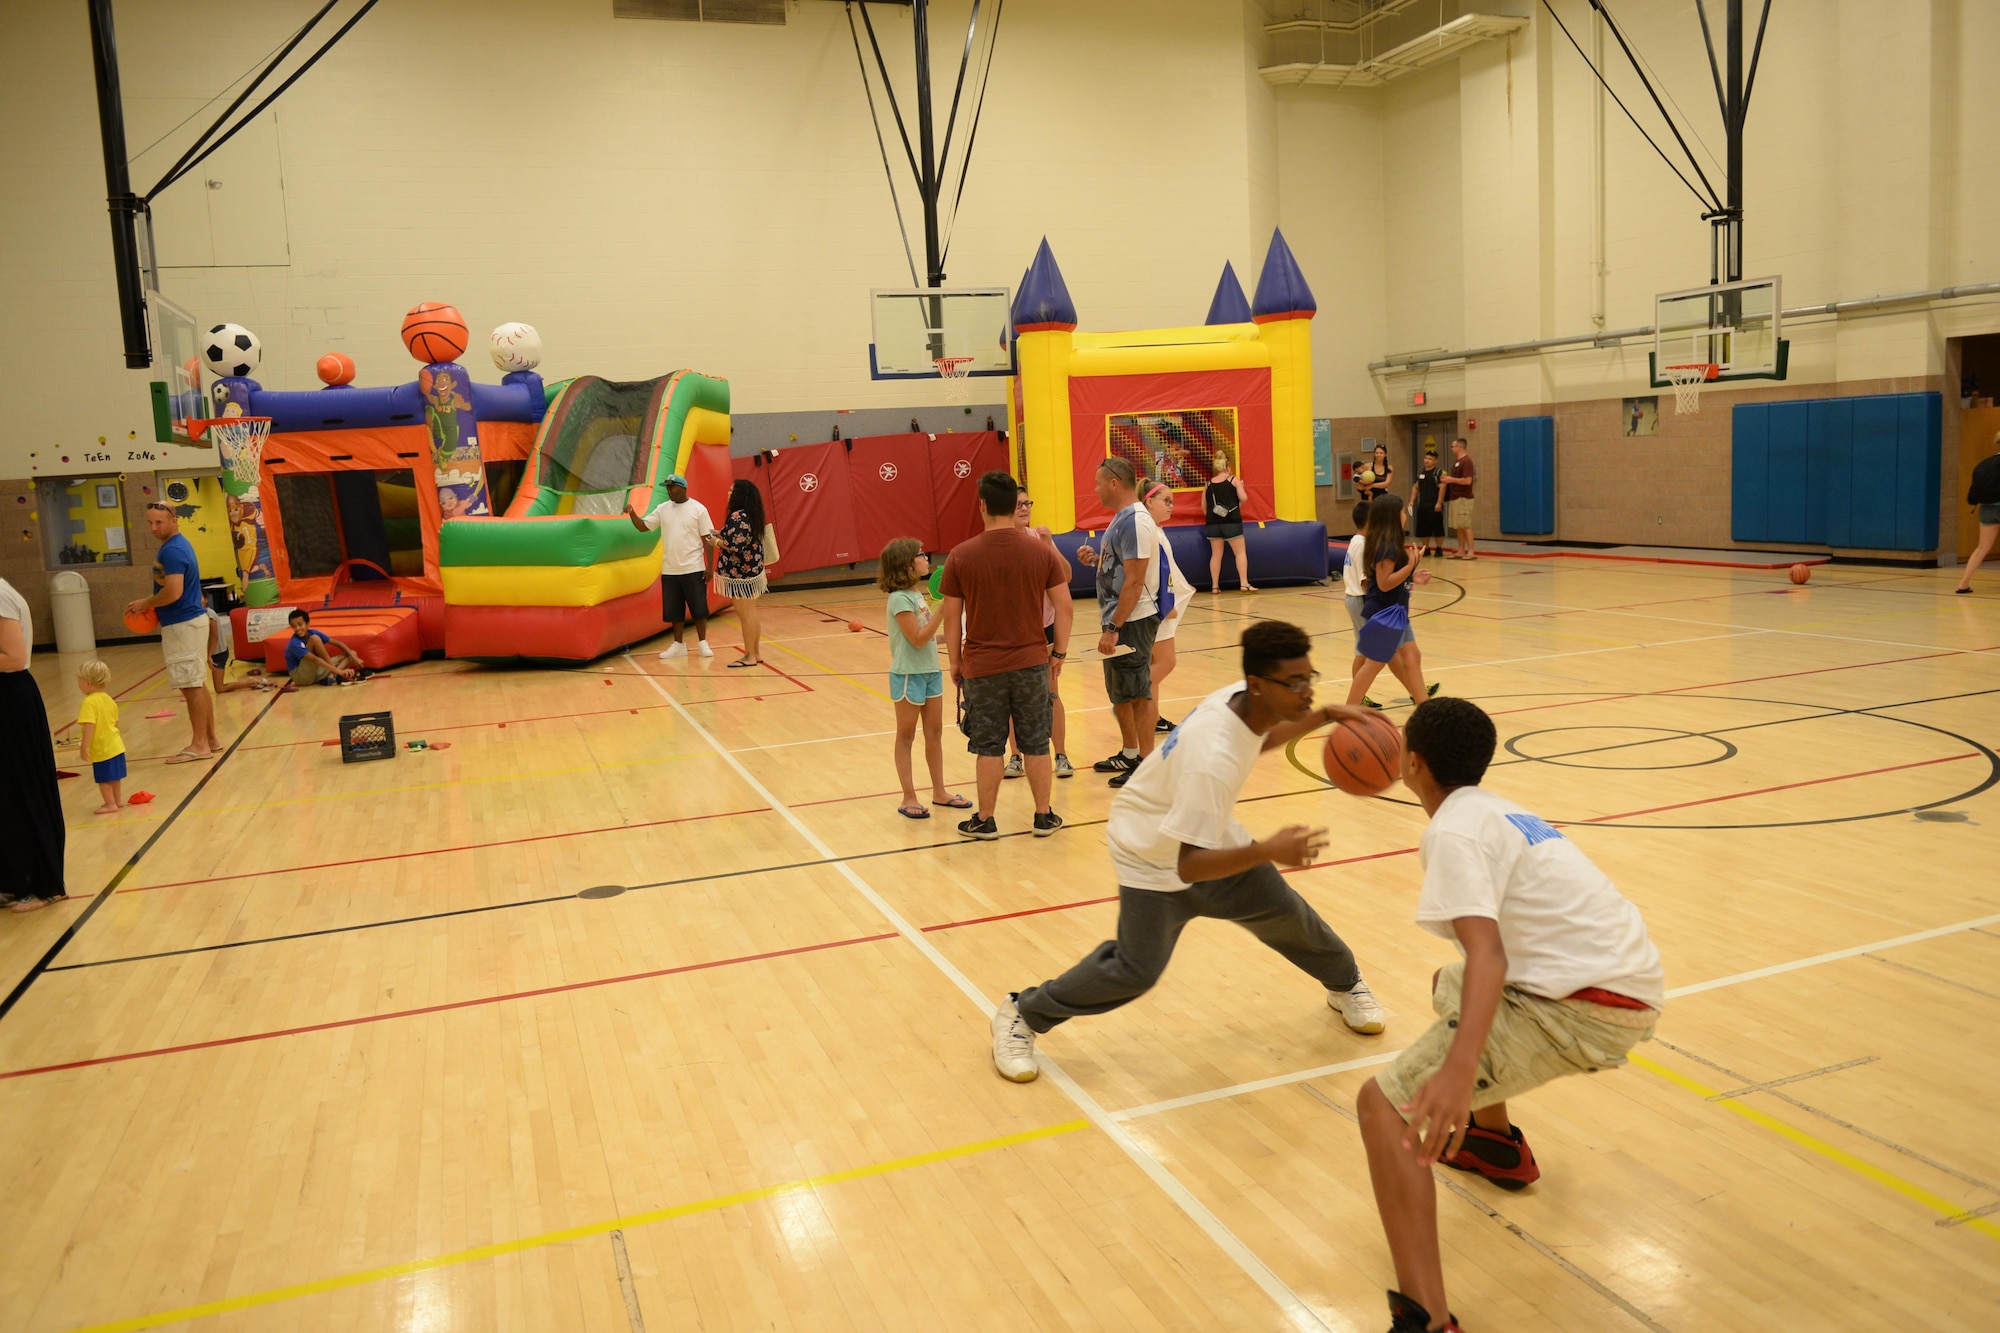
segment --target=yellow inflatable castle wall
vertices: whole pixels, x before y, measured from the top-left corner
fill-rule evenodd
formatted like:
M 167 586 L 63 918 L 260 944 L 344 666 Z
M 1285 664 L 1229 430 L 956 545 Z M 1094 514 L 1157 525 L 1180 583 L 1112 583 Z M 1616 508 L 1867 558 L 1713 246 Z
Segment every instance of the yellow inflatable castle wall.
M 1173 523 L 1202 521 L 1202 487 L 1224 459 L 1245 483 L 1244 521 L 1314 521 L 1310 321 L 1317 312 L 1314 299 L 1281 233 L 1275 232 L 1251 302 L 1227 263 L 1204 326 L 1111 333 L 1078 333 L 1076 311 L 1046 238 L 1021 283 L 1013 313 L 1018 376 L 1008 397 L 1017 474 L 1037 498 L 1037 518 L 1057 532 L 1102 528 L 1110 517 L 1095 496 L 1091 479 L 1102 459 L 1116 453 L 1175 491 Z

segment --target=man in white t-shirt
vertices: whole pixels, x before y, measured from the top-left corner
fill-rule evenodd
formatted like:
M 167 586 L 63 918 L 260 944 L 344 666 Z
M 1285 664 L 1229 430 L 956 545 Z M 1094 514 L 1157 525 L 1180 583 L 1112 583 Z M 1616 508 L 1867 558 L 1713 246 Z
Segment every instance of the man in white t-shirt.
M 661 530 L 661 574 L 662 616 L 673 643 L 657 656 L 663 661 L 686 656 L 687 650 L 681 641 L 681 626 L 687 620 L 694 624 L 699 655 L 706 658 L 714 655 L 707 641 L 708 590 L 711 550 L 719 541 L 712 519 L 703 505 L 689 498 L 687 480 L 675 473 L 664 480 L 668 499 L 643 514 L 628 500 L 625 512 L 639 530 Z
M 1198 916 L 1235 921 L 1320 983 L 1330 1004 L 1356 1032 L 1380 1033 L 1383 1013 L 1360 974 L 1352 952 L 1280 874 L 1276 866 L 1307 866 L 1326 845 L 1326 831 L 1295 824 L 1259 841 L 1234 817 L 1233 807 L 1259 756 L 1334 720 L 1365 717 L 1363 710 L 1342 705 L 1313 708 L 1309 636 L 1284 621 L 1259 621 L 1242 633 L 1243 680 L 1211 693 L 1141 765 L 1112 802 L 1106 838 L 1119 883 L 1118 938 L 1106 941 L 1061 976 L 1011 996 L 997 1007 L 992 1019 L 993 1059 L 1003 1077 L 1022 1083 L 1038 1077 L 1034 1039 L 1071 1017 L 1107 1013 L 1146 993 L 1163 973 L 1183 928 Z
M 1523 1135 L 1507 1116 L 1507 1100 L 1556 1078 L 1624 1065 L 1630 1048 L 1651 1037 L 1666 995 L 1661 960 L 1637 909 L 1576 846 L 1543 820 L 1480 786 L 1498 740 L 1492 719 L 1467 699 L 1437 698 L 1419 705 L 1406 724 L 1403 780 L 1432 819 L 1419 842 L 1424 878 L 1416 916 L 1420 926 L 1457 943 L 1464 957 L 1434 978 L 1433 1006 L 1440 1020 L 1363 1088 L 1356 1105 L 1378 1203 L 1400 1288 L 1389 1293 L 1394 1333 L 1458 1328 L 1445 1300 L 1430 1163 L 1479 1174 L 1506 1190 L 1523 1189 L 1541 1174 Z

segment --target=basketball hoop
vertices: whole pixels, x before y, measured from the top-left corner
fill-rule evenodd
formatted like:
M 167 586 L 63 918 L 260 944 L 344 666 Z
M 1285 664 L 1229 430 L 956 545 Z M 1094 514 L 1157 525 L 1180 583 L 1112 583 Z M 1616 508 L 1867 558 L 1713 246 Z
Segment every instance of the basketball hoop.
M 1661 376 L 1674 387 L 1676 415 L 1698 413 L 1700 409 L 1701 384 L 1716 379 L 1720 372 L 1720 367 L 1713 363 L 1690 363 L 1662 367 Z
M 967 402 L 969 386 L 967 382 L 974 357 L 967 356 L 933 358 L 933 362 L 940 377 L 946 383 L 946 401 L 956 403 Z
M 190 438 L 199 440 L 205 431 L 212 431 L 219 456 L 232 484 L 224 488 L 239 497 L 254 490 L 258 484 L 262 449 L 273 421 L 270 417 L 239 416 L 210 419 L 192 419 L 187 423 Z

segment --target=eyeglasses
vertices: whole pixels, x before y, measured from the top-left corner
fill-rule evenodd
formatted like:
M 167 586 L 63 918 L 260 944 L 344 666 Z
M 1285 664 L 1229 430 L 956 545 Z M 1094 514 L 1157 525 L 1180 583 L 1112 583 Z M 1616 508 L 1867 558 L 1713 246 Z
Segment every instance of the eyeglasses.
M 1034 508 L 1035 502 L 1030 499 L 1019 499 L 1016 504 L 1016 509 L 1030 508 Z
M 1313 686 L 1320 678 L 1320 673 L 1312 671 L 1303 680 L 1287 680 L 1260 674 L 1255 677 L 1278 685 L 1291 691 L 1296 695 L 1303 696 L 1310 692 Z

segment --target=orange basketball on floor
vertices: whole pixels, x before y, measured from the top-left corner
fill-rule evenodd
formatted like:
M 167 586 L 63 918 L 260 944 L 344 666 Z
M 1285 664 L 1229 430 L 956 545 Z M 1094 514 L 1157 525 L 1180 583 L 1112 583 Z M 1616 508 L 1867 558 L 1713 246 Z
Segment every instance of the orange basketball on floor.
M 160 627 L 156 610 L 147 608 L 137 613 L 126 613 L 123 618 L 126 627 L 134 633 L 142 635 L 158 633 Z
M 1335 786 L 1349 795 L 1372 796 L 1384 792 L 1400 777 L 1402 768 L 1402 745 L 1397 728 L 1384 717 L 1371 716 L 1359 722 L 1344 722 L 1336 726 L 1326 739 L 1323 760 L 1326 773 Z
M 1792 583 L 1796 585 L 1806 584 L 1810 580 L 1811 571 L 1808 565 L 1801 563 L 1790 566 L 1789 576 Z
M 847 625 L 848 631 L 858 633 L 863 631 L 863 625 L 857 621 L 849 621 Z
M 464 319 L 453 306 L 425 301 L 412 308 L 402 322 L 401 335 L 407 349 L 419 362 L 430 364 L 454 361 L 463 353 L 468 343 L 468 330 Z

